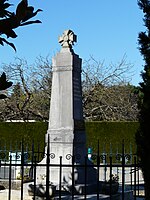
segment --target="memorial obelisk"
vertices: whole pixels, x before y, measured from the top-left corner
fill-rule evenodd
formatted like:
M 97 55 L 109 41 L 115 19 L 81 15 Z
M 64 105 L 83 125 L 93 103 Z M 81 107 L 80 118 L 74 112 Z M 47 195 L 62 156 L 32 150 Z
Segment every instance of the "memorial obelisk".
M 83 117 L 82 98 L 81 73 L 82 60 L 78 55 L 74 53 L 72 46 L 77 39 L 77 36 L 70 30 L 65 30 L 63 35 L 59 37 L 59 42 L 61 45 L 61 49 L 59 53 L 53 58 L 52 63 L 52 73 L 53 71 L 52 82 L 51 97 L 50 106 L 49 123 L 46 137 L 47 143 L 49 137 L 50 155 L 50 164 L 60 164 L 60 156 L 62 159 L 62 164 L 71 164 L 72 162 L 71 156 L 74 155 L 76 164 L 82 164 L 85 162 L 86 150 L 86 137 Z M 50 167 L 50 181 L 55 184 L 59 184 L 59 168 L 55 167 Z M 76 169 L 75 182 L 78 184 L 83 184 L 85 179 L 83 169 Z M 62 176 L 62 181 L 69 182 L 69 179 L 71 179 L 71 168 L 67 167 L 62 169 L 63 178 Z M 87 178 L 87 182 L 92 182 L 95 180 L 95 176 L 92 174 L 94 170 L 91 169 L 91 174 Z M 37 173 L 41 173 L 41 177 L 44 170 L 41 170 Z

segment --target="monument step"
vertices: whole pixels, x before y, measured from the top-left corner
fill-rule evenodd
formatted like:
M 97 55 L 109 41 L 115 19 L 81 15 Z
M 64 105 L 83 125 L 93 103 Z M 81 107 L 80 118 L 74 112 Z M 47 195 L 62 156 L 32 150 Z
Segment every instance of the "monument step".
M 75 195 L 72 199 L 72 196 L 71 195 L 67 195 L 65 196 L 61 196 L 61 199 L 64 200 L 69 200 L 73 199 L 78 200 L 85 199 L 85 195 Z M 134 199 L 133 195 L 133 191 L 129 190 L 131 191 L 125 191 L 124 200 L 132 200 Z M 122 200 L 122 196 L 121 192 L 116 193 L 118 194 L 112 195 L 112 198 L 111 199 L 114 200 Z M 92 200 L 97 200 L 97 194 L 88 194 L 87 196 L 86 194 L 86 199 L 89 200 L 87 199 Z M 109 195 L 99 194 L 99 200 L 110 200 L 110 197 Z M 55 196 L 54 199 L 55 200 L 59 199 L 59 196 Z

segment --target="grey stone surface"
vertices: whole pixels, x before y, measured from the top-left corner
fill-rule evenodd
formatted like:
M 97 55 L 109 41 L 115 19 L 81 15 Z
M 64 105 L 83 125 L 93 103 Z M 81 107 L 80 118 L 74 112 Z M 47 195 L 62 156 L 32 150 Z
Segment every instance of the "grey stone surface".
M 73 31 L 69 30 L 65 30 L 62 36 L 59 37 L 59 40 L 58 40 L 62 47 L 63 48 L 65 48 L 69 50 L 70 49 L 72 49 L 72 45 L 75 44 L 73 43 L 77 41 L 77 38 Z
M 70 155 L 75 155 L 75 164 L 84 164 L 85 160 L 86 152 L 86 137 L 83 116 L 82 99 L 81 76 L 81 71 L 82 59 L 78 55 L 73 52 L 72 47 L 73 43 L 76 42 L 76 36 L 71 30 L 67 30 L 59 39 L 60 44 L 61 43 L 62 47 L 61 51 L 53 58 L 52 63 L 52 69 L 53 73 L 52 80 L 51 99 L 50 103 L 49 124 L 47 133 L 46 138 L 46 142 L 48 142 L 48 135 L 50 142 L 50 164 L 60 164 L 60 155 L 62 158 L 62 163 L 67 165 L 72 164 L 72 160 Z M 71 185 L 72 181 L 72 167 L 66 167 L 62 169 L 62 181 Z M 75 183 L 84 183 L 85 179 L 85 172 L 83 167 L 76 167 L 74 172 L 75 176 Z M 58 185 L 59 181 L 59 167 L 50 167 L 50 181 Z M 43 184 L 46 180 L 46 170 L 44 167 L 40 167 L 37 171 L 37 180 L 38 184 Z M 96 182 L 96 170 L 91 167 L 87 172 L 87 182 Z M 45 159 L 40 163 L 46 163 L 46 159 Z

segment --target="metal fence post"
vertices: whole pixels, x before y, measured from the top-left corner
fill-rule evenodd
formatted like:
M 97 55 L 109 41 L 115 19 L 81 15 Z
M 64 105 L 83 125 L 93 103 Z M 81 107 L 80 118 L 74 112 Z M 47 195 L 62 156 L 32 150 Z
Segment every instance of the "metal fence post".
M 98 142 L 98 146 L 97 159 L 97 200 L 99 200 L 99 169 L 100 161 L 99 148 L 99 139 Z
M 136 155 L 134 158 L 134 200 L 136 200 L 136 165 L 137 167 Z
M 24 160 L 24 148 L 23 139 L 22 141 L 22 147 L 21 151 L 22 149 L 21 154 L 21 200 L 23 200 L 23 186 L 24 172 L 24 163 L 25 165 Z
M 34 174 L 33 172 L 34 176 L 34 189 L 33 187 L 34 193 L 33 200 L 35 200 L 36 192 L 36 156 L 34 156 L 34 169 L 33 167 L 34 171 Z
M 110 200 L 112 199 L 112 156 L 108 157 L 110 158 Z
M 87 191 L 87 166 L 88 168 L 87 161 L 88 157 L 86 155 L 85 157 L 85 161 L 84 165 L 85 171 L 85 186 L 84 197 L 86 200 L 87 193 L 86 195 Z
M 60 156 L 60 166 L 59 179 L 59 199 L 61 199 L 61 191 L 62 177 L 62 156 Z
M 124 146 L 124 141 L 123 139 L 122 146 L 122 200 L 124 200 L 124 195 L 125 181 L 125 159 Z
M 12 160 L 12 155 L 10 153 L 10 159 L 9 172 L 9 191 L 8 200 L 12 199 L 11 198 L 11 174 Z
M 132 172 L 132 168 L 131 166 L 130 173 L 130 178 L 131 182 L 130 180 L 131 184 L 131 191 L 132 189 L 133 184 L 132 181 L 133 183 Z
M 33 175 L 34 163 L 34 142 L 32 140 L 32 151 L 31 164 L 31 174 L 30 174 L 33 179 L 34 173 Z
M 49 134 L 48 135 L 48 139 L 47 152 L 46 167 L 46 200 L 49 200 L 49 172 L 50 168 L 49 170 L 50 160 L 50 147 Z
M 75 165 L 74 167 L 75 161 L 75 156 L 73 154 L 72 159 L 72 200 L 74 199 L 74 188 L 75 184 L 74 175 L 74 171 Z

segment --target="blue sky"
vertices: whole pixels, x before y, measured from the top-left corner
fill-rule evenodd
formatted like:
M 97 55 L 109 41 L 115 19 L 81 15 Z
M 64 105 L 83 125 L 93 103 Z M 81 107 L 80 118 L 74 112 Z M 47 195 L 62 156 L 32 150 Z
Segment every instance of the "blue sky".
M 10 46 L 5 45 L 5 47 L 0 46 L 0 64 L 13 62 L 15 57 L 24 58 L 30 63 L 34 63 L 35 59 L 40 55 L 45 57 L 49 55 L 50 58 L 56 54 L 60 50 L 60 46 L 58 42 L 58 36 L 62 34 L 64 30 L 69 29 L 73 30 L 77 37 L 78 42 L 74 46 L 75 53 L 79 54 L 83 61 L 89 59 L 91 54 L 97 61 L 105 61 L 105 64 L 113 63 L 115 64 L 119 62 L 126 53 L 126 61 L 133 64 L 134 75 L 131 82 L 132 84 L 137 85 L 141 81 L 140 74 L 143 67 L 143 59 L 138 50 L 138 32 L 145 30 L 143 23 L 143 15 L 142 10 L 140 10 L 137 4 L 137 0 L 74 0 L 76 1 L 70 0 L 29 0 L 29 5 L 33 5 L 36 9 L 40 8 L 44 11 L 40 13 L 34 18 L 42 20 L 42 24 L 38 24 L 21 27 L 16 30 L 18 37 L 10 41 L 14 43 L 17 49 L 16 54 Z M 15 5 L 11 8 L 14 10 L 19 0 L 8 0 Z

